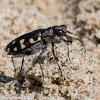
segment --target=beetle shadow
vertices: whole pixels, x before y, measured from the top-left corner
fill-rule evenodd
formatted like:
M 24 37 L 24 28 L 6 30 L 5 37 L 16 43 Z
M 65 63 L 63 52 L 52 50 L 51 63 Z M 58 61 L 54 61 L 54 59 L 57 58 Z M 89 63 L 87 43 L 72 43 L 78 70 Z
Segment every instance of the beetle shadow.
M 2 72 L 0 75 L 0 82 L 5 83 L 7 83 L 13 80 L 15 78 L 13 78 L 9 76 L 5 76 Z
M 17 77 L 17 80 L 15 84 L 14 83 L 16 93 L 20 95 L 21 91 L 24 90 L 22 91 L 27 91 L 27 89 L 29 93 L 35 92 L 39 92 L 40 93 L 43 89 L 42 83 L 40 79 L 40 78 L 37 77 L 32 74 L 30 75 L 27 73 L 24 72 L 20 73 L 19 77 Z
M 39 59 L 37 58 L 33 58 L 33 59 L 32 65 L 35 66 L 38 62 L 39 64 Z M 46 59 L 46 56 L 41 56 L 40 59 L 41 64 L 43 64 L 45 59 Z
M 23 71 L 20 73 L 19 73 L 17 78 L 16 79 L 15 85 L 14 83 L 16 93 L 20 95 L 21 91 L 21 90 L 26 91 L 28 88 L 29 93 L 32 93 L 33 91 L 38 92 L 40 93 L 43 89 L 43 85 L 42 87 L 43 81 L 42 83 L 40 79 L 42 78 L 39 78 L 33 75 L 34 74 L 29 75 L 28 72 L 31 71 L 34 66 L 38 63 L 39 63 L 38 59 L 36 57 L 34 58 L 33 59 L 32 65 L 34 65 L 28 69 L 29 70 Z M 46 59 L 46 56 L 43 56 L 39 59 L 41 60 L 41 64 L 43 64 L 45 59 Z M 26 80 L 29 84 L 27 85 Z M 24 85 L 25 83 L 26 85 Z
M 28 87 L 29 93 L 36 92 L 40 93 L 43 89 L 43 81 L 42 83 L 41 78 L 34 76 L 36 75 L 30 74 L 32 75 L 27 75 L 26 78 L 28 82 L 29 83 L 27 89 Z
M 9 86 L 8 84 L 8 89 L 11 90 L 13 84 L 14 87 L 14 91 L 15 89 L 16 93 L 20 95 L 21 91 L 21 90 L 26 91 L 28 89 L 30 93 L 34 91 L 37 92 L 39 92 L 40 93 L 43 89 L 42 83 L 40 79 L 42 79 L 32 75 L 28 75 L 28 73 L 31 69 L 32 71 L 33 66 L 34 66 L 38 63 L 39 63 L 37 59 L 35 57 L 33 60 L 32 66 L 33 65 L 31 68 L 29 68 L 27 72 L 25 71 L 20 72 L 22 73 L 15 73 L 18 74 L 18 77 L 14 78 L 9 76 L 5 76 L 3 72 L 0 73 L 0 83 L 3 84 L 4 82 L 4 84 L 8 83 L 12 81 L 12 82 Z M 40 58 L 41 62 L 41 64 L 43 64 L 46 57 L 47 56 L 44 56 Z M 30 84 L 25 86 L 24 84 L 26 84 L 26 81 Z
M 27 73 L 32 70 L 33 67 L 35 67 L 36 64 L 40 64 L 39 61 L 39 60 L 36 56 L 34 59 L 33 57 L 32 66 L 32 67 L 31 67 L 27 70 L 24 72 Z M 46 59 L 46 56 L 42 56 L 41 58 L 40 56 L 40 60 L 41 64 L 43 64 L 45 59 Z
M 32 63 L 32 67 L 31 67 L 27 70 L 25 72 L 25 78 L 29 84 L 28 85 L 27 87 L 29 92 L 32 93 L 34 91 L 40 93 L 42 90 L 43 92 L 44 87 L 43 89 L 43 81 L 42 83 L 41 78 L 42 77 L 43 77 L 41 73 L 41 77 L 37 77 L 36 76 L 32 74 L 31 75 L 27 74 L 30 72 L 28 71 L 32 71 L 32 68 L 35 67 L 36 64 L 40 64 L 39 61 L 38 57 L 36 57 L 31 60 L 33 60 Z M 41 56 L 40 59 L 41 64 L 42 64 L 43 64 L 45 59 L 46 59 L 46 56 L 44 55 L 45 56 Z M 22 89 L 25 90 L 25 88 Z M 40 65 L 40 67 L 41 66 L 43 65 Z
M 37 57 L 33 58 L 32 67 L 27 70 L 28 71 L 23 71 L 20 73 L 15 73 L 18 74 L 18 75 L 19 76 L 14 79 L 13 77 L 5 76 L 3 72 L 1 73 L 0 74 L 0 82 L 5 83 L 11 82 L 12 80 L 12 82 L 9 86 L 9 90 L 11 90 L 13 84 L 14 88 L 14 89 L 19 96 L 22 90 L 25 91 L 28 89 L 29 93 L 36 92 L 41 93 L 39 92 L 43 91 L 44 87 L 43 86 L 43 82 L 41 80 L 42 74 L 40 78 L 33 75 L 34 74 L 30 75 L 27 73 L 32 70 L 33 67 L 37 64 L 39 64 L 39 62 L 37 58 L 35 58 Z M 45 59 L 46 59 L 47 56 L 43 55 L 45 56 L 41 56 L 40 58 L 41 64 L 43 64 Z M 27 85 L 26 80 L 29 84 Z M 26 85 L 24 85 L 25 83 Z

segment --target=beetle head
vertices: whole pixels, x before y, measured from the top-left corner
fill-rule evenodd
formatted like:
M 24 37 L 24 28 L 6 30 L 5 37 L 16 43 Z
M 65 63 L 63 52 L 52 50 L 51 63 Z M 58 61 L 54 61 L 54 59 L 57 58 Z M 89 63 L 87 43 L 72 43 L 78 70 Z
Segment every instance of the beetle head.
M 53 31 L 54 29 L 54 33 L 58 36 L 61 36 L 65 34 L 66 34 L 67 28 L 65 25 L 61 25 L 59 26 L 54 26 Z

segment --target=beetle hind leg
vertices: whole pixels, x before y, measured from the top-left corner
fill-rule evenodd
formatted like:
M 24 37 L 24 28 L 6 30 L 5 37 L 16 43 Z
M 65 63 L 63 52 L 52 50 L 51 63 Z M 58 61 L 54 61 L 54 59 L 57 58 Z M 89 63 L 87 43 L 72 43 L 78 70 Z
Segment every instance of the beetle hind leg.
M 15 71 L 14 76 L 14 78 L 15 80 L 16 70 L 14 62 L 14 59 L 13 58 L 15 57 L 11 57 L 14 68 L 14 73 Z
M 13 57 L 14 58 L 19 57 L 23 57 L 21 65 L 19 75 L 18 73 L 17 78 L 20 77 L 20 76 L 22 72 L 23 68 L 22 69 L 24 62 L 24 55 L 16 55 L 11 57 L 14 68 L 14 73 L 15 71 L 14 75 L 14 79 L 12 83 L 9 85 L 11 86 L 16 78 L 16 69 L 14 61 Z

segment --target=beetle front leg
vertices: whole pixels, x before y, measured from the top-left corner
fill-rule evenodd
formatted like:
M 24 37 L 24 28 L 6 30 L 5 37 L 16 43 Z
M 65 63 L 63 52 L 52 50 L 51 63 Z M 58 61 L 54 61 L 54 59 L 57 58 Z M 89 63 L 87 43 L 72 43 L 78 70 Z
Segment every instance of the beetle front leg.
M 58 59 L 55 54 L 54 47 L 54 43 L 52 43 L 52 52 L 54 57 L 59 69 L 61 74 L 62 80 L 64 80 L 62 73 L 62 71 L 60 67 L 60 66 L 57 61 Z
M 68 59 L 72 65 L 69 53 L 69 50 L 68 41 L 64 39 L 63 40 L 67 45 L 68 55 Z M 68 39 L 68 38 L 67 37 L 67 39 Z

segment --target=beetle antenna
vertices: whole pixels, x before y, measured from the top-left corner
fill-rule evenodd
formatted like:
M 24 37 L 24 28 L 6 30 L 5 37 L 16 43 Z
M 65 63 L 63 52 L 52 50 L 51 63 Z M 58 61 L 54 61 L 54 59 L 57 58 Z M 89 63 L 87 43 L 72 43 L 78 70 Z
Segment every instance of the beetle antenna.
M 72 34 L 78 36 L 83 36 L 83 38 L 85 38 L 91 41 L 97 46 L 97 43 L 91 39 L 87 37 L 82 35 L 81 33 L 80 35 L 67 31 L 66 32 L 68 33 L 72 35 Z M 67 33 L 67 35 L 68 35 L 68 34 Z M 72 36 L 72 38 L 73 38 L 73 37 Z

